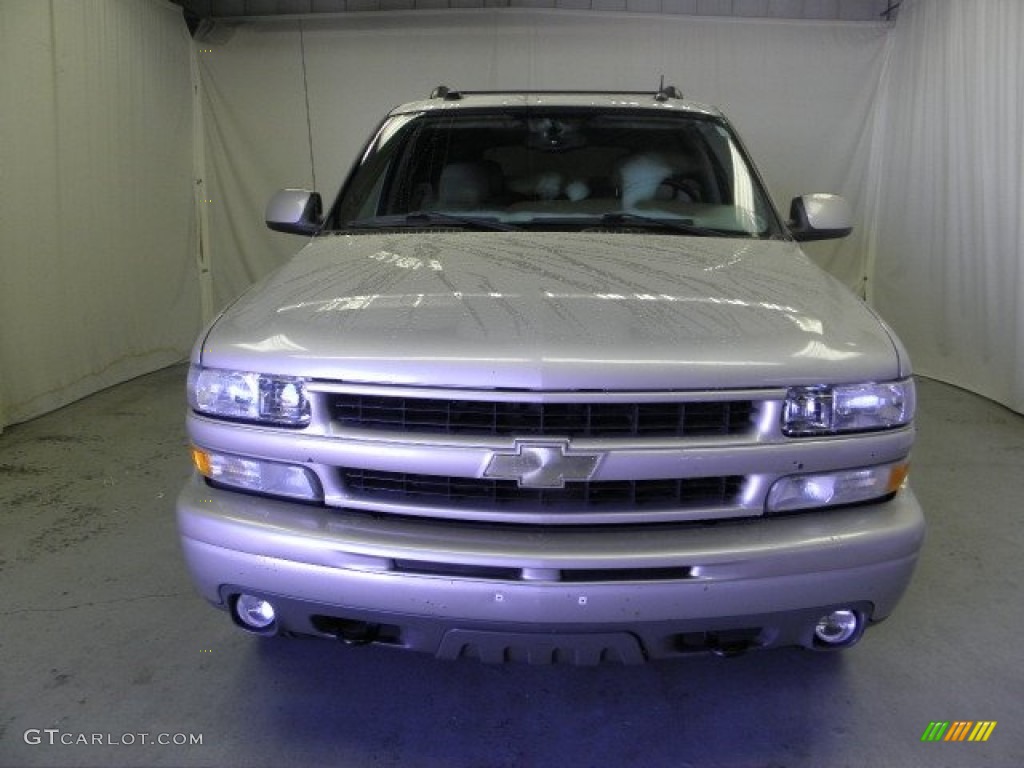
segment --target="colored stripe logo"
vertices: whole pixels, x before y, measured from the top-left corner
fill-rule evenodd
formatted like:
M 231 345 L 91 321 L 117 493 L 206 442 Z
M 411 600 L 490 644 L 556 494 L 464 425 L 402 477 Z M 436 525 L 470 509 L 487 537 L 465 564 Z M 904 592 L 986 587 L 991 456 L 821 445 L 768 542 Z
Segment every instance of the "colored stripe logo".
M 934 742 L 938 741 L 955 742 L 969 741 L 974 742 L 983 742 L 988 740 L 997 724 L 997 721 L 931 721 L 921 737 L 921 742 Z

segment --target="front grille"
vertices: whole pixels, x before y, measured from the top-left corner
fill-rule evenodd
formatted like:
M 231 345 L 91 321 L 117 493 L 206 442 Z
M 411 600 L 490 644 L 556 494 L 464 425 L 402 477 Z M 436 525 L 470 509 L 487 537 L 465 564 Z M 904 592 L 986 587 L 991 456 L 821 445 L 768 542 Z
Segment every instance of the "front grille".
M 380 501 L 452 505 L 456 506 L 480 504 L 532 507 L 558 507 L 586 509 L 597 507 L 642 508 L 662 507 L 676 508 L 732 506 L 736 504 L 743 485 L 743 476 L 731 476 L 700 478 L 578 482 L 567 483 L 563 488 L 519 488 L 516 481 L 412 474 L 345 468 L 341 472 L 346 491 L 360 499 Z
M 345 394 L 330 395 L 330 412 L 333 419 L 343 427 L 365 429 L 439 434 L 532 437 L 550 435 L 573 437 L 691 437 L 736 435 L 751 431 L 755 409 L 753 401 L 618 403 L 548 403 L 431 399 Z

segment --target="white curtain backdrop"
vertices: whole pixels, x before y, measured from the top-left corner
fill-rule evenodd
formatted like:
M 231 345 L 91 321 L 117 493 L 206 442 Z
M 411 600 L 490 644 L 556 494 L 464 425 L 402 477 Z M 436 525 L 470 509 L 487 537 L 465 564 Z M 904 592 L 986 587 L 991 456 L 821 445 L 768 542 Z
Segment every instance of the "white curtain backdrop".
M 302 245 L 298 238 L 268 233 L 262 226 L 264 204 L 275 188 L 312 185 L 314 167 L 317 185 L 329 204 L 370 131 L 389 108 L 402 101 L 423 98 L 439 83 L 468 90 L 507 89 L 655 89 L 661 74 L 692 98 L 718 104 L 731 116 L 763 170 L 777 203 L 786 215 L 791 197 L 808 192 L 836 192 L 848 196 L 858 211 L 864 206 L 874 103 L 890 28 L 882 24 L 742 20 L 673 16 L 503 10 L 345 15 L 328 20 L 259 22 L 224 28 L 198 46 L 203 95 L 214 305 L 220 308 Z M 861 225 L 853 237 L 839 243 L 813 245 L 812 256 L 856 290 L 865 277 L 866 231 Z
M 1018 0 L 916 0 L 902 3 L 879 100 L 880 108 L 872 186 L 878 192 L 869 223 L 875 234 L 871 256 L 874 265 L 870 296 L 882 315 L 890 321 L 909 348 L 917 372 L 951 382 L 1024 412 L 1024 133 L 1024 4 Z
M 90 393 L 182 359 L 198 331 L 200 319 L 195 258 L 196 233 L 193 194 L 191 42 L 179 8 L 157 0 L 1 0 L 0 5 L 0 428 L 54 409 Z

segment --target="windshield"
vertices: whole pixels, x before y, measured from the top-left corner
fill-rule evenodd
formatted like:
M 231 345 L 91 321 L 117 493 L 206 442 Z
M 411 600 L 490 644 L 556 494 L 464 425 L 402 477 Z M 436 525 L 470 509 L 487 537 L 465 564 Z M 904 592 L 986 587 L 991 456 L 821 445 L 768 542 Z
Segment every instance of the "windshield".
M 652 229 L 694 235 L 736 237 L 772 237 L 781 234 L 775 214 L 736 140 L 723 122 L 701 115 L 668 112 L 583 109 L 509 108 L 400 114 L 389 118 L 374 137 L 334 206 L 324 229 L 352 231 L 397 227 L 441 226 L 449 228 L 580 230 Z

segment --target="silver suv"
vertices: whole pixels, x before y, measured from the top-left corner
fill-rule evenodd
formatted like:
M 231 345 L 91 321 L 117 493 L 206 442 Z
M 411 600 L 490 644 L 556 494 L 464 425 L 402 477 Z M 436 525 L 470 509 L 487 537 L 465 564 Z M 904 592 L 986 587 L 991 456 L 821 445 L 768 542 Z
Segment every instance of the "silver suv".
M 906 481 L 916 399 L 909 362 L 901 343 L 872 310 L 806 259 L 797 241 L 844 236 L 852 227 L 848 204 L 829 194 L 795 198 L 788 222 L 780 219 L 732 126 L 717 110 L 684 100 L 673 87 L 645 93 L 474 93 L 438 88 L 429 99 L 395 108 L 373 134 L 326 216 L 316 193 L 284 189 L 267 206 L 269 227 L 312 237 L 296 257 L 225 310 L 199 338 L 190 361 L 187 420 L 196 471 L 178 500 L 178 522 L 187 563 L 201 594 L 245 629 L 258 634 L 308 634 L 489 661 L 632 662 L 710 651 L 725 654 L 766 647 L 844 648 L 892 611 L 911 577 L 925 530 L 922 512 Z

